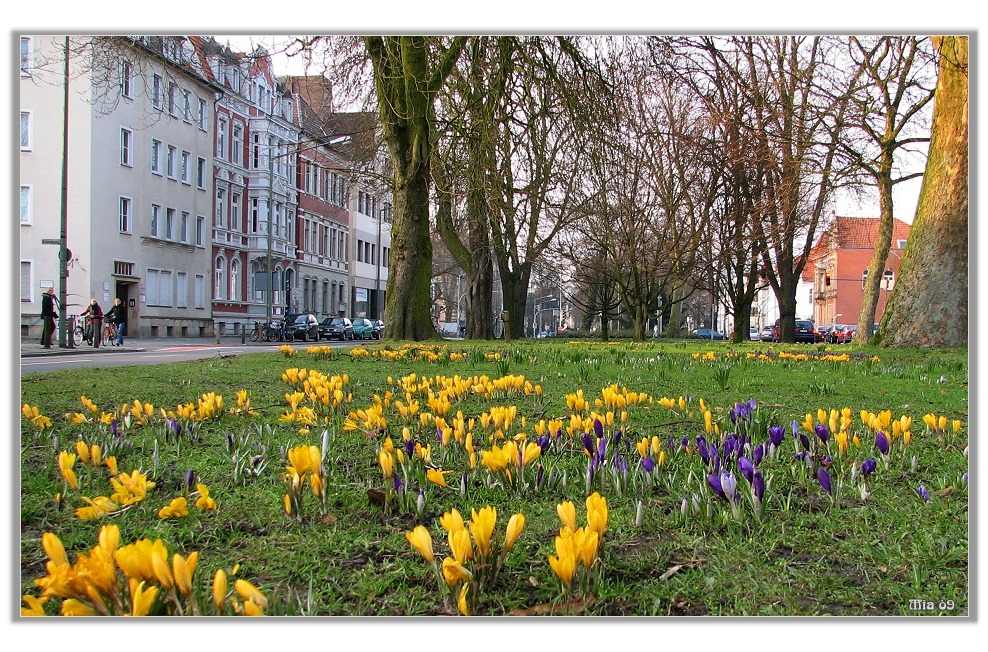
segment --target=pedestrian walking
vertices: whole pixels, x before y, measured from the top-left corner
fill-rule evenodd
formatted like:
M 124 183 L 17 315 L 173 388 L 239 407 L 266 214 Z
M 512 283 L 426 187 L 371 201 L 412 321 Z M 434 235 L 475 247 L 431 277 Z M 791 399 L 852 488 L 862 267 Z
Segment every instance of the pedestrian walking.
M 41 339 L 41 343 L 44 348 L 50 349 L 52 336 L 55 329 L 55 319 L 59 318 L 56 309 L 58 301 L 54 294 L 54 287 L 49 287 L 42 296 L 42 304 L 41 315 L 43 319 L 43 327 Z
M 116 336 L 113 346 L 122 346 L 124 333 L 126 324 L 126 309 L 120 298 L 115 298 L 113 307 L 104 315 L 115 328 Z
M 95 298 L 91 298 L 90 303 L 86 310 L 80 315 L 88 317 L 89 326 L 86 332 L 87 342 L 95 348 L 99 348 L 100 343 L 103 314 L 102 310 Z

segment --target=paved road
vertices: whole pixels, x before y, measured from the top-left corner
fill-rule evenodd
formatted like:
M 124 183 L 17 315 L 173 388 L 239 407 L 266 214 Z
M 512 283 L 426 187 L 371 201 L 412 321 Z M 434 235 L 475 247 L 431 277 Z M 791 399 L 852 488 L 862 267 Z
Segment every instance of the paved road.
M 272 342 L 242 343 L 238 336 L 224 338 L 218 343 L 213 338 L 158 338 L 150 339 L 126 338 L 122 347 L 110 346 L 95 348 L 84 343 L 78 348 L 59 348 L 56 343 L 51 349 L 44 349 L 37 340 L 21 340 L 20 365 L 22 374 L 43 372 L 78 367 L 108 367 L 129 365 L 156 364 L 231 355 L 276 351 L 284 342 Z M 323 342 L 318 343 L 335 347 L 354 346 L 353 342 Z M 317 343 L 289 342 L 296 348 L 303 349 Z

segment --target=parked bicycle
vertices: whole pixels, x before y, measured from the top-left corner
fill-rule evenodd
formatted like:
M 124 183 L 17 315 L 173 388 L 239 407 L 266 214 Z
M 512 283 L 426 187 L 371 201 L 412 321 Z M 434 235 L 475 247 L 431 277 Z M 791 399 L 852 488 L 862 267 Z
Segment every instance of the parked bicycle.
M 82 343 L 86 340 L 86 326 L 85 322 L 86 318 L 81 315 L 77 315 L 73 321 L 75 325 L 72 331 L 71 335 L 73 339 L 73 343 L 75 347 L 80 347 Z
M 107 323 L 103 328 L 101 342 L 103 346 L 109 346 L 115 343 L 117 332 L 117 325 L 112 323 Z
M 284 341 L 284 329 L 282 323 L 276 321 L 265 324 L 258 329 L 257 322 L 251 332 L 249 338 L 251 342 L 255 342 L 259 339 L 266 342 L 275 341 Z M 260 336 L 257 334 L 260 330 Z

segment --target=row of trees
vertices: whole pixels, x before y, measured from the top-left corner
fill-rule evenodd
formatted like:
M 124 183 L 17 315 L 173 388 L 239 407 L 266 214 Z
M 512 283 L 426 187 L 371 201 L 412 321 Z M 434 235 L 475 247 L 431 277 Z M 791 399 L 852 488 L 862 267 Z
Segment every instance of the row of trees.
M 874 318 L 878 285 L 891 242 L 894 185 L 920 174 L 937 72 L 966 75 L 966 40 L 900 36 L 532 37 L 510 36 L 440 37 L 364 37 L 363 43 L 385 140 L 394 165 L 394 219 L 387 311 L 390 337 L 419 340 L 435 336 L 428 305 L 434 231 L 466 274 L 467 327 L 472 337 L 493 338 L 492 294 L 495 265 L 503 291 L 506 337 L 522 336 L 528 289 L 536 261 L 549 262 L 577 289 L 570 298 L 584 309 L 606 317 L 622 310 L 642 338 L 656 304 L 671 312 L 673 328 L 679 304 L 698 288 L 725 298 L 735 316 L 734 340 L 744 339 L 757 289 L 768 284 L 776 294 L 782 318 L 782 341 L 792 341 L 798 280 L 839 190 L 878 194 L 882 221 L 858 329 L 868 333 Z M 964 250 L 964 262 L 948 266 L 942 282 L 963 290 L 964 340 L 966 344 L 966 157 L 962 171 L 932 151 L 922 194 L 935 182 L 938 163 L 950 175 L 954 195 L 963 176 L 964 207 L 946 211 L 941 203 L 922 200 L 889 311 L 924 322 L 917 305 L 896 309 L 896 294 L 911 286 L 906 277 L 910 252 L 924 247 L 924 210 L 948 215 L 953 248 Z M 951 100 L 937 97 L 937 118 L 955 126 L 958 108 L 943 118 Z M 966 87 L 951 89 L 965 109 L 963 134 L 953 129 L 950 142 L 966 137 Z M 350 53 L 350 72 L 337 78 L 355 80 L 352 38 L 336 50 Z M 890 343 L 887 317 L 880 335 Z

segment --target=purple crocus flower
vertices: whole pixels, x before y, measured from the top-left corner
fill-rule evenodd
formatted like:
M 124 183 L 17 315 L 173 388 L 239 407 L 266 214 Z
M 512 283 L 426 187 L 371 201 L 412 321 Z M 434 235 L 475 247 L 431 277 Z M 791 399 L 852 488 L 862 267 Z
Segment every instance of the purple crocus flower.
M 753 454 L 753 462 L 756 467 L 762 460 L 764 456 L 764 448 L 765 448 L 763 444 L 759 444 L 759 445 L 755 447 Z
M 800 451 L 794 454 L 794 459 L 803 461 L 808 457 L 808 453 L 805 451 Z
M 772 445 L 777 447 L 781 445 L 784 439 L 784 428 L 780 426 L 770 426 L 768 430 L 769 435 Z
M 182 427 L 181 422 L 176 419 L 170 419 L 169 423 L 176 437 L 178 437 L 181 435 Z
M 228 433 L 227 438 L 228 452 L 233 452 L 235 445 L 235 441 L 232 433 Z
M 544 468 L 541 462 L 538 466 L 536 480 L 536 488 L 540 488 L 542 484 L 544 476 Z
M 442 445 L 443 435 L 442 429 L 438 427 L 436 428 L 437 442 L 441 445 Z
M 708 483 L 713 491 L 719 496 L 723 498 L 726 498 L 722 485 L 721 476 L 717 474 L 708 472 L 707 477 Z
M 593 428 L 594 432 L 597 438 L 602 438 L 604 434 L 603 424 L 599 421 L 601 420 L 594 418 Z
M 760 472 L 756 472 L 753 477 L 752 481 L 752 485 L 756 499 L 761 503 L 765 488 L 765 482 Z
M 800 432 L 798 436 L 801 444 L 806 451 L 810 450 L 811 445 L 809 439 L 804 433 Z
M 720 477 L 722 490 L 725 496 L 729 501 L 733 502 L 736 494 L 737 481 L 735 477 L 732 473 L 725 471 Z
M 890 447 L 889 441 L 887 437 L 884 432 L 878 431 L 876 434 L 876 446 L 883 455 L 888 454 Z
M 641 464 L 645 472 L 650 474 L 655 467 L 655 462 L 649 457 L 645 457 L 641 459 Z
M 740 450 L 738 439 L 734 433 L 728 433 L 725 438 L 722 448 L 722 454 L 725 461 L 729 460 L 734 453 Z
M 863 478 L 866 478 L 877 469 L 877 461 L 873 458 L 869 458 L 862 462 L 861 467 L 861 473 Z
M 754 468 L 754 464 L 746 457 L 743 456 L 738 459 L 738 466 L 739 470 L 749 483 L 753 481 Z
M 731 408 L 729 411 L 729 417 L 732 423 L 732 424 L 736 424 L 737 417 L 737 413 L 735 408 L 737 405 L 736 403 L 736 406 Z
M 709 463 L 709 451 L 708 451 L 705 438 L 700 434 L 697 438 L 697 449 L 702 461 L 705 465 Z
M 794 438 L 798 437 L 799 431 L 798 424 L 796 420 L 794 419 L 791 423 L 791 430 Z
M 411 458 L 414 453 L 415 449 L 415 442 L 412 438 L 408 438 L 410 439 L 404 440 L 404 447 L 407 457 Z
M 688 447 L 688 437 L 684 435 L 681 440 L 680 445 L 680 450 L 686 450 Z
M 829 474 L 825 468 L 820 467 L 817 472 L 817 477 L 820 484 L 824 491 L 829 495 L 831 495 L 831 479 Z
M 593 455 L 595 447 L 593 437 L 589 432 L 584 432 L 581 438 L 581 441 L 584 447 L 588 454 Z
M 537 438 L 536 442 L 541 450 L 541 454 L 545 454 L 551 440 L 549 435 L 550 434 L 546 433 L 541 436 Z
M 827 455 L 826 455 L 822 458 L 821 463 L 821 465 L 825 468 L 829 468 L 833 461 L 831 456 Z
M 393 473 L 394 490 L 397 492 L 401 491 L 403 486 L 403 482 L 399 473 Z
M 962 482 L 963 486 L 967 486 L 968 484 L 969 479 L 969 475 L 967 472 L 963 474 L 962 478 Z
M 115 437 L 119 436 L 118 426 L 117 423 L 116 419 L 111 419 L 110 426 L 111 431 L 113 436 Z
M 674 436 L 670 435 L 667 441 L 667 447 L 671 453 L 675 452 L 676 446 L 676 442 Z
M 825 424 L 817 424 L 815 427 L 815 431 L 818 437 L 822 443 L 826 443 L 828 439 L 830 434 L 829 429 Z
M 622 436 L 622 430 L 618 429 L 617 429 L 614 434 L 613 438 L 612 439 L 612 444 L 616 446 L 617 445 L 618 445 L 621 440 Z
M 597 454 L 602 460 L 606 458 L 607 442 L 606 438 L 600 436 L 597 442 Z
M 920 496 L 926 503 L 930 502 L 931 497 L 927 489 L 923 484 L 919 484 L 917 490 Z
M 185 482 L 187 490 L 191 491 L 192 487 L 194 487 L 196 483 L 196 479 L 197 475 L 195 471 L 190 469 L 187 473 L 185 478 Z

